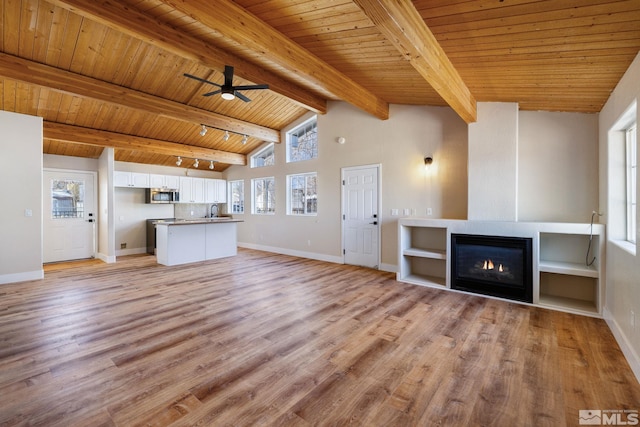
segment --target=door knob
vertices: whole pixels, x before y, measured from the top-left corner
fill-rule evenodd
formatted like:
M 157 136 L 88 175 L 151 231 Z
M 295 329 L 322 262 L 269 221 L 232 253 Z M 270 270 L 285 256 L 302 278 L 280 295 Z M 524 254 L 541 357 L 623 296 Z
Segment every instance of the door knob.
M 368 224 L 374 225 L 377 225 L 378 223 L 379 222 L 375 221 Z

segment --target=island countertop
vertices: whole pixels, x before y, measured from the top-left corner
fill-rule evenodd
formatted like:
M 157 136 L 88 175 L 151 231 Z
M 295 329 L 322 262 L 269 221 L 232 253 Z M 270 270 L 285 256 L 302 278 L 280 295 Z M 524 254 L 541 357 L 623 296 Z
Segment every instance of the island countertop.
M 212 218 L 197 218 L 181 219 L 159 220 L 155 221 L 157 225 L 166 225 L 170 226 L 177 225 L 206 224 L 217 223 L 231 223 L 244 222 L 244 220 L 238 219 L 234 219 L 230 217 L 214 217 Z

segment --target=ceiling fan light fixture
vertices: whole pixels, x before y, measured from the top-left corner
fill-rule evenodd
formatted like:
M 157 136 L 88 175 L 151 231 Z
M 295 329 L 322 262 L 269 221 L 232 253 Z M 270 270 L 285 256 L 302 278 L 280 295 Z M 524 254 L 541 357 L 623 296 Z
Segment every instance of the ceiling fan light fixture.
M 226 100 L 232 100 L 236 97 L 235 96 L 233 92 L 234 91 L 226 92 L 228 91 L 223 91 L 221 95 L 222 98 Z

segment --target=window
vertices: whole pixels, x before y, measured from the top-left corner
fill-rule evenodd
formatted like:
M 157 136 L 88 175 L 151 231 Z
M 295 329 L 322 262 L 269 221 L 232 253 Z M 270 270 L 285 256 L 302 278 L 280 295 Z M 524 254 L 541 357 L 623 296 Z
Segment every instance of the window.
M 269 166 L 273 166 L 275 164 L 274 145 L 273 143 L 267 145 L 261 149 L 251 156 L 251 167 L 253 168 Z
M 271 214 L 275 213 L 275 180 L 272 176 L 267 178 L 258 178 L 252 180 L 252 196 L 253 202 L 252 213 L 257 214 Z
M 636 243 L 637 206 L 636 202 L 637 190 L 637 124 L 634 124 L 625 130 L 626 178 L 626 235 L 626 240 L 632 243 Z
M 287 133 L 286 137 L 287 157 L 287 162 L 295 162 L 313 159 L 318 157 L 317 126 L 317 120 L 315 116 L 314 118 L 303 123 Z
M 51 180 L 52 216 L 53 219 L 70 218 L 84 218 L 84 193 L 85 185 L 84 181 L 64 180 L 55 180 Z
M 317 181 L 317 172 L 304 174 L 290 175 L 287 178 L 288 194 L 288 214 L 293 215 L 317 215 L 317 193 L 316 189 Z
M 228 203 L 231 208 L 231 213 L 236 214 L 244 214 L 244 180 L 236 180 L 234 181 L 229 181 L 229 199 Z

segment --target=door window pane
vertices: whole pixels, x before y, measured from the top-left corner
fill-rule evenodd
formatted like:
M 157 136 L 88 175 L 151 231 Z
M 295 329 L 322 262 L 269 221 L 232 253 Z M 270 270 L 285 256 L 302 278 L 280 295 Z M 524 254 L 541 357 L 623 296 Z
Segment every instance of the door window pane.
M 52 219 L 71 218 L 84 218 L 84 199 L 85 185 L 84 181 L 68 180 L 54 180 L 51 181 L 52 215 Z

